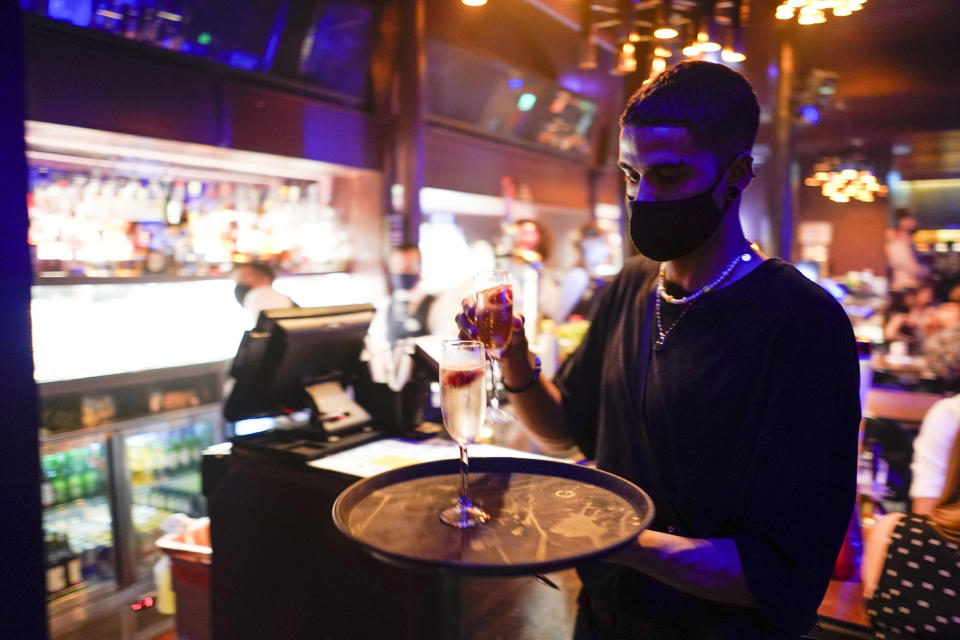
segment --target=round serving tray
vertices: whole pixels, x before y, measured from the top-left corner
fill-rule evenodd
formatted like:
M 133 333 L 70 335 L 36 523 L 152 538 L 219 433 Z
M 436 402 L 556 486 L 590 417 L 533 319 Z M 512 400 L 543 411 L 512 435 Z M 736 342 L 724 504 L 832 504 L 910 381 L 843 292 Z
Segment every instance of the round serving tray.
M 459 460 L 443 460 L 403 467 L 356 482 L 341 493 L 333 507 L 333 519 L 340 530 L 374 556 L 391 563 L 406 566 L 447 569 L 474 574 L 499 575 L 525 575 L 561 570 L 610 553 L 630 543 L 651 522 L 655 510 L 648 495 L 630 482 L 607 472 L 563 462 L 528 458 L 480 457 L 470 460 L 470 492 L 472 501 L 492 515 L 489 522 L 471 529 L 457 529 L 441 522 L 439 512 L 456 502 L 459 486 Z

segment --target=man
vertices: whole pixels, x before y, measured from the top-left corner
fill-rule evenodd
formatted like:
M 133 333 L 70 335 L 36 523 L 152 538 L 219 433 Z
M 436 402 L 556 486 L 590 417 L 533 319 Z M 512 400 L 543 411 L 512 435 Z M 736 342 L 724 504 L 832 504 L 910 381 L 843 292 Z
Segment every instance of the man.
M 404 338 L 421 336 L 429 333 L 429 315 L 436 296 L 425 292 L 420 286 L 421 274 L 421 255 L 418 246 L 414 244 L 403 244 L 391 249 L 387 262 L 391 298 L 388 309 L 387 328 L 387 339 L 391 345 Z
M 896 226 L 887 230 L 887 236 L 885 250 L 887 256 L 890 274 L 890 291 L 896 291 L 918 288 L 930 272 L 929 268 L 919 262 L 912 237 L 917 227 L 916 221 L 908 209 L 900 208 L 895 211 Z
M 650 493 L 658 510 L 653 525 L 631 545 L 603 563 L 580 569 L 583 580 L 576 638 L 797 638 L 813 625 L 853 508 L 859 416 L 857 351 L 849 321 L 836 301 L 789 265 L 763 255 L 744 239 L 739 219 L 740 195 L 752 178 L 751 152 L 760 113 L 753 90 L 743 76 L 721 65 L 698 61 L 679 63 L 634 94 L 621 118 L 620 165 L 626 177 L 631 237 L 644 256 L 630 260 L 602 293 L 588 334 L 552 383 L 539 377 L 520 330 L 502 358 L 503 379 L 516 412 L 537 437 L 548 440 L 572 439 L 602 468 L 633 481 Z M 476 336 L 472 300 L 465 300 L 459 322 L 463 336 Z
M 251 325 L 256 322 L 257 317 L 262 310 L 286 308 L 294 307 L 294 303 L 289 297 L 278 292 L 272 286 L 275 278 L 273 270 L 267 265 L 260 263 L 238 264 L 234 269 L 232 275 L 235 282 L 235 295 L 237 300 L 251 315 Z

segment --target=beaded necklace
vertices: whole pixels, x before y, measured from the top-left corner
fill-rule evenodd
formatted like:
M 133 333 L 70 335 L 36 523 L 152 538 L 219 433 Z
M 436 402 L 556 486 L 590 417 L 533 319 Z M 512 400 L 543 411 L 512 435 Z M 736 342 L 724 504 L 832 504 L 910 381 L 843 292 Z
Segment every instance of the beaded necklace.
M 665 273 L 666 267 L 665 263 L 660 266 L 657 284 L 657 295 L 655 301 L 655 312 L 658 335 L 653 349 L 658 352 L 662 350 L 667 336 L 673 331 L 696 300 L 703 295 L 712 291 L 728 278 L 741 261 L 749 262 L 752 258 L 749 242 L 746 250 L 736 256 L 714 280 L 692 294 L 678 299 L 666 292 L 665 285 Z M 664 330 L 662 321 L 661 308 L 661 299 L 671 304 L 687 304 L 670 327 Z

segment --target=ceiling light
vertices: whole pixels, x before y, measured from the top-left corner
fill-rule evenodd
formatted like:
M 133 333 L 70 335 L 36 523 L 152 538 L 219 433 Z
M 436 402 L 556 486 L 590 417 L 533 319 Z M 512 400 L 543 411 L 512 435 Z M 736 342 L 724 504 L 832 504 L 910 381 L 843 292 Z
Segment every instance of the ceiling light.
M 833 16 L 838 17 L 849 16 L 854 12 L 862 9 L 866 0 L 784 0 L 777 6 L 775 17 L 780 20 L 788 20 L 796 16 L 799 24 L 803 25 L 820 24 L 827 20 L 826 11 L 832 11 Z
M 696 44 L 692 44 L 687 46 L 683 48 L 681 52 L 683 56 L 690 57 L 698 57 L 701 53 L 700 49 Z
M 803 181 L 806 186 L 820 187 L 822 195 L 835 202 L 844 203 L 852 201 L 867 202 L 874 202 L 877 196 L 885 197 L 888 193 L 888 188 L 884 185 L 879 184 L 875 175 L 870 168 L 856 168 L 857 161 L 844 161 L 837 157 L 832 157 L 820 161 L 814 167 L 814 173 Z
M 746 60 L 745 54 L 737 52 L 732 49 L 728 48 L 724 48 L 721 53 L 721 58 L 724 62 L 733 63 L 737 63 L 742 62 Z
M 663 72 L 666 68 L 667 64 L 665 59 L 658 57 L 654 57 L 651 64 L 652 76 L 658 75 Z
M 620 52 L 617 59 L 617 63 L 614 72 L 620 74 L 634 73 L 637 69 L 637 61 L 635 56 L 636 46 L 629 41 L 621 42 Z
M 663 26 L 654 30 L 653 35 L 656 39 L 664 40 L 668 40 L 676 38 L 680 33 L 674 27 L 668 26 Z
M 486 4 L 488 0 L 461 0 L 464 5 L 474 7 L 478 6 L 482 6 Z

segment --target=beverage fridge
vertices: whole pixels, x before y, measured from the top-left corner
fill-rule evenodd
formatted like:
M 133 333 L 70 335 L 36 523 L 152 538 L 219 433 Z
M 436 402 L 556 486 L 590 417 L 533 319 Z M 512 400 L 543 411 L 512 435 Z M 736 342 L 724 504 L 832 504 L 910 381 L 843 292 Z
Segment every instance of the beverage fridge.
M 46 581 L 51 634 L 53 640 L 94 637 L 102 640 L 152 638 L 174 628 L 173 618 L 156 610 L 154 568 L 161 555 L 154 542 L 163 534 L 163 522 L 175 512 L 197 517 L 207 514 L 201 486 L 200 465 L 203 448 L 224 439 L 220 397 L 228 363 L 221 362 L 40 385 L 42 414 L 40 446 Z

